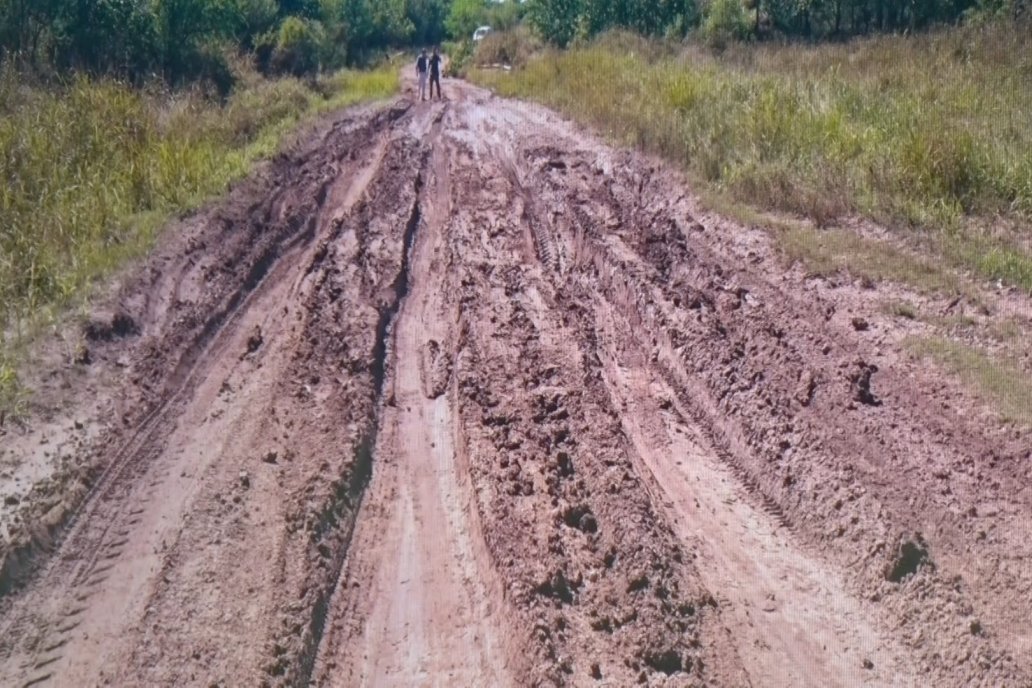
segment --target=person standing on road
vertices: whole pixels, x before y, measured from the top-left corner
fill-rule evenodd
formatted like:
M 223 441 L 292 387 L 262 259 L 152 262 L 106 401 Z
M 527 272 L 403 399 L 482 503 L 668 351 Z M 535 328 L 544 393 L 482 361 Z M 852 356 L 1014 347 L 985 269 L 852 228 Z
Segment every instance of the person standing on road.
M 442 99 L 440 80 L 440 70 L 442 59 L 437 48 L 435 47 L 432 55 L 429 60 L 430 82 L 430 98 L 433 99 L 434 89 L 436 83 L 438 99 Z
M 417 60 L 416 66 L 418 85 L 419 96 L 421 101 L 425 101 L 426 97 L 427 79 L 429 63 L 425 49 L 423 49 L 420 54 Z

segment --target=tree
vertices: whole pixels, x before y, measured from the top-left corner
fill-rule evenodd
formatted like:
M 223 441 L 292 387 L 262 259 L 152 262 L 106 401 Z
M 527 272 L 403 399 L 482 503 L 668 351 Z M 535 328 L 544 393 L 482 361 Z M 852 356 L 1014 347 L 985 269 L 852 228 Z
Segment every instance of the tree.
M 655 0 L 648 2 L 641 0 L 530 0 L 528 14 L 531 24 L 548 41 L 564 47 L 578 34 L 592 36 L 607 30 L 617 28 L 632 30 L 644 35 L 660 35 L 671 33 L 683 35 L 698 23 L 700 14 L 696 0 Z
M 741 0 L 713 0 L 708 9 L 702 27 L 702 31 L 707 43 L 715 47 L 722 48 L 732 41 L 744 39 L 749 31 L 749 23 Z
M 450 3 L 445 0 L 408 0 L 406 11 L 407 18 L 412 27 L 411 41 L 418 45 L 435 45 L 440 43 L 444 37 L 445 29 L 445 19 L 448 13 Z
M 544 39 L 561 47 L 567 46 L 574 37 L 582 20 L 584 6 L 587 0 L 529 0 L 528 18 L 533 26 L 537 29 Z
M 468 40 L 475 30 L 487 21 L 487 8 L 485 0 L 453 0 L 450 10 L 445 21 L 445 26 L 449 35 L 455 40 Z

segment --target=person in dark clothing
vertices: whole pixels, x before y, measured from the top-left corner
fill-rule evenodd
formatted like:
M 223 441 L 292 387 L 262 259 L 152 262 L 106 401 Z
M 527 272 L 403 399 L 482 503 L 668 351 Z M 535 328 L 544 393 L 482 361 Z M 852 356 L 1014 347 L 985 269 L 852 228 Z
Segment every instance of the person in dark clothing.
M 430 90 L 430 98 L 433 99 L 434 89 L 436 83 L 438 98 L 442 100 L 440 80 L 440 71 L 442 59 L 437 48 L 435 48 L 432 55 L 429 60 Z
M 417 60 L 416 66 L 419 96 L 422 101 L 426 100 L 427 77 L 428 73 L 429 61 L 427 57 L 426 50 L 423 50 Z

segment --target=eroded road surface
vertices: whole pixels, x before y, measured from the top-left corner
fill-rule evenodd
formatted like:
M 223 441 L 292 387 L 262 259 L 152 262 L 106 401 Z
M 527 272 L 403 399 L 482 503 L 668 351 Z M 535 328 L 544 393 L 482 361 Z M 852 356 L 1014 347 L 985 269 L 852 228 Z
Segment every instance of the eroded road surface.
M 453 82 L 445 103 L 394 103 L 344 112 L 326 121 L 211 209 L 177 224 L 88 325 L 75 367 L 61 373 L 70 414 L 55 413 L 12 440 L 11 453 L 56 436 L 63 461 L 8 522 L 0 590 L 0 684 L 7 686 L 909 686 L 1032 685 L 1028 433 L 987 423 L 970 406 L 941 404 L 938 373 L 913 366 L 892 343 L 854 325 L 858 313 L 877 321 L 878 289 L 828 284 L 785 266 L 764 234 L 700 212 L 679 175 L 636 154 L 615 151 L 547 111 Z

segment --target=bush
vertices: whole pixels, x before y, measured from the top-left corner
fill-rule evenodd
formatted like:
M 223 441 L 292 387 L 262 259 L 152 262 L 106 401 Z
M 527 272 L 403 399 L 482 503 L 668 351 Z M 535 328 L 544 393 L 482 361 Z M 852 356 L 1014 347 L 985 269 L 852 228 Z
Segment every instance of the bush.
M 325 33 L 321 24 L 317 21 L 303 19 L 289 15 L 281 24 L 278 31 L 275 45 L 271 53 L 269 64 L 272 72 L 297 76 L 315 72 L 319 68 L 321 52 L 325 43 Z
M 525 27 L 521 26 L 509 31 L 491 33 L 482 40 L 476 48 L 473 58 L 474 65 L 485 66 L 500 64 L 518 67 L 525 65 L 532 55 L 542 47 L 541 42 Z
M 709 46 L 719 49 L 724 49 L 730 42 L 744 39 L 749 34 L 749 23 L 741 0 L 713 0 L 707 11 L 702 28 L 703 37 Z
M 450 58 L 446 71 L 445 76 L 461 78 L 464 77 L 468 66 L 474 55 L 474 45 L 471 40 L 467 39 L 461 41 L 445 43 L 442 47 L 442 52 Z

